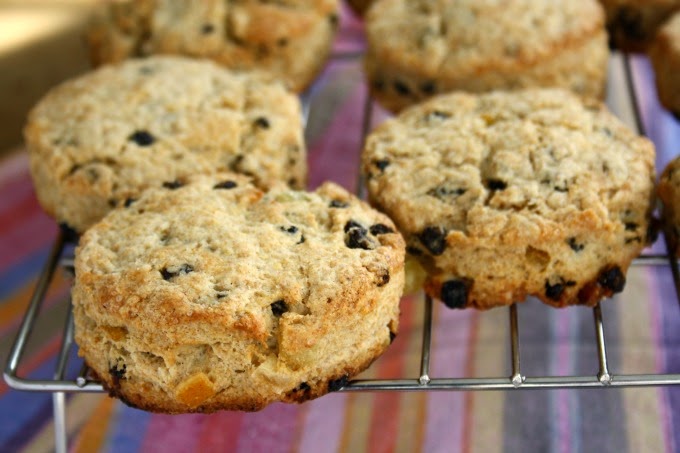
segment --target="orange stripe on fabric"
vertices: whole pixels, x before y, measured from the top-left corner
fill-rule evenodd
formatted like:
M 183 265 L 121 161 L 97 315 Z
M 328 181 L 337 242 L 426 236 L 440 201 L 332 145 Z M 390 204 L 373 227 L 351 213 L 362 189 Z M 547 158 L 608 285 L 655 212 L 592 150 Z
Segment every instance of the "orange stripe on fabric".
M 20 367 L 18 371 L 19 376 L 25 376 L 36 369 L 52 356 L 56 354 L 59 349 L 61 342 L 61 335 L 55 335 L 55 337 L 51 340 L 31 358 L 23 361 L 23 366 Z M 9 390 L 9 387 L 4 380 L 0 382 L 0 397 Z
M 84 453 L 96 451 L 100 451 L 106 439 L 106 435 L 110 426 L 115 405 L 116 400 L 105 395 L 102 395 L 102 399 L 96 407 L 79 433 L 72 451 L 75 453 Z
M 473 434 L 473 424 L 474 398 L 475 392 L 469 391 L 464 393 L 464 405 L 461 453 L 470 453 L 471 449 Z M 474 364 L 480 324 L 480 313 L 474 312 L 471 318 L 471 323 L 467 345 L 467 356 L 465 366 L 465 376 L 472 377 L 475 368 Z
M 373 410 L 375 395 L 371 393 L 349 393 L 345 407 L 343 430 L 338 451 L 352 453 L 362 453 L 366 451 L 369 434 L 371 419 L 371 415 Z M 363 379 L 374 379 L 377 375 L 377 366 L 372 366 L 358 376 Z
M 12 324 L 18 322 L 25 312 L 35 287 L 38 278 L 35 278 L 13 295 L 4 301 L 0 307 L 0 331 Z M 66 280 L 61 272 L 57 271 L 54 276 L 51 284 L 46 295 L 46 299 L 51 299 L 67 291 L 71 280 Z
M 417 453 L 422 451 L 425 437 L 425 429 L 427 409 L 427 397 L 425 393 L 419 392 L 412 393 L 405 392 L 401 394 L 401 410 L 398 415 L 398 429 L 396 435 L 395 451 L 401 453 Z M 404 354 L 406 361 L 404 365 L 404 376 L 409 378 L 418 376 L 420 371 L 420 361 L 424 316 L 424 302 L 422 293 L 411 297 L 410 301 L 413 305 L 413 317 L 411 329 L 403 333 L 408 336 L 406 350 Z
M 400 394 L 396 392 L 377 393 L 374 402 L 374 408 L 368 444 L 368 451 L 373 452 L 379 451 L 388 452 L 394 451 L 398 429 L 398 417 L 400 406 Z M 396 378 L 402 376 L 405 360 L 405 355 L 408 344 L 407 337 L 398 335 L 384 356 L 378 362 L 378 378 Z M 410 331 L 413 325 L 414 311 L 414 304 L 412 300 L 407 300 L 401 302 L 400 331 Z
M 344 418 L 345 422 L 340 444 L 339 451 L 351 453 L 362 453 L 366 451 L 367 441 L 369 434 L 374 395 L 369 393 L 353 393 L 348 396 Z M 375 378 L 375 372 L 370 369 L 362 375 L 362 378 Z

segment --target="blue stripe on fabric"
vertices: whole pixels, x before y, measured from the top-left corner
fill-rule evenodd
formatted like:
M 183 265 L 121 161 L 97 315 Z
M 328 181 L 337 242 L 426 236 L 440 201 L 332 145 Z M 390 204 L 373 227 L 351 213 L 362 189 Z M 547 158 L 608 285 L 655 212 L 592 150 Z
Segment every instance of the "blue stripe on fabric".
M 102 447 L 102 451 L 113 453 L 122 452 L 136 452 L 141 450 L 148 428 L 151 418 L 153 414 L 129 407 L 120 402 L 116 402 L 117 407 L 110 423 L 113 429 L 108 435 L 105 443 Z
M 20 449 L 34 437 L 52 417 L 52 393 L 23 392 L 10 389 L 0 400 L 0 443 L 1 451 L 15 451 Z M 28 375 L 33 378 L 45 378 L 53 375 L 56 364 L 56 357 L 52 357 Z M 82 364 L 76 360 L 70 360 L 67 370 L 67 376 L 74 376 Z
M 36 251 L 30 255 L 23 257 L 23 259 L 12 266 L 2 273 L 0 273 L 0 300 L 4 300 L 12 296 L 18 290 L 25 285 L 38 274 L 40 270 L 45 263 L 49 252 L 49 246 Z

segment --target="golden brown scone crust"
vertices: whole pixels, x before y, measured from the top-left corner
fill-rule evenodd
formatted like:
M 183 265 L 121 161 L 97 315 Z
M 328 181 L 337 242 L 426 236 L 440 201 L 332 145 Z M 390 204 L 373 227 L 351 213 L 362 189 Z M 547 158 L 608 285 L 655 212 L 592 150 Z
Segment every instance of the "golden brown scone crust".
M 232 69 L 260 69 L 270 71 L 289 85 L 295 91 L 302 91 L 311 83 L 325 63 L 338 25 L 338 0 L 283 0 L 272 2 L 264 2 L 257 0 L 206 0 L 196 1 L 174 0 L 130 0 L 122 2 L 112 2 L 93 24 L 88 34 L 88 40 L 92 63 L 97 65 L 156 54 L 177 54 L 211 59 Z
M 65 83 L 51 91 L 31 112 L 25 132 L 32 174 L 38 198 L 45 210 L 59 221 L 81 232 L 100 219 L 115 205 L 136 196 L 140 190 L 179 180 L 193 174 L 230 170 L 252 175 L 259 186 L 268 187 L 282 180 L 297 188 L 305 187 L 307 175 L 306 156 L 299 98 L 280 84 L 254 74 L 233 73 L 209 61 L 200 61 L 179 57 L 154 57 L 105 67 Z
M 374 0 L 347 0 L 347 2 L 351 7 L 352 9 L 357 15 L 362 16 L 366 13 L 367 9 L 376 1 Z
M 667 233 L 671 234 L 672 238 L 675 242 L 675 253 L 680 257 L 680 248 L 678 239 L 680 239 L 680 157 L 677 157 L 668 164 L 661 175 L 657 189 L 657 193 L 663 204 L 662 215 L 662 220 L 666 229 Z
M 608 53 L 603 10 L 596 0 L 574 0 L 557 2 L 550 0 L 513 0 L 501 2 L 486 0 L 452 0 L 448 1 L 404 0 L 381 0 L 370 9 L 366 17 L 368 48 L 365 64 L 372 95 L 388 110 L 397 111 L 435 94 L 459 90 L 474 92 L 529 87 L 565 87 L 586 96 L 602 97 L 604 93 Z
M 266 194 L 248 184 L 247 177 L 231 174 L 193 177 L 182 187 L 150 189 L 129 206 L 116 209 L 82 236 L 75 258 L 76 276 L 72 294 L 76 329 L 75 336 L 82 355 L 111 394 L 138 408 L 165 413 L 210 412 L 223 409 L 258 410 L 275 401 L 301 402 L 341 388 L 349 378 L 364 369 L 387 348 L 398 329 L 399 300 L 404 286 L 404 241 L 388 218 L 330 182 L 310 194 L 279 187 Z
M 676 11 L 680 10 L 680 0 L 599 0 L 605 9 L 608 32 L 611 46 L 625 51 L 638 52 L 645 51 L 654 38 L 659 27 Z
M 628 264 L 646 246 L 653 198 L 655 152 L 651 142 L 633 133 L 596 101 L 582 101 L 575 95 L 563 90 L 530 90 L 475 95 L 459 93 L 441 96 L 407 110 L 380 126 L 369 137 L 361 160 L 371 200 L 377 208 L 390 215 L 405 236 L 410 254 L 417 256 L 429 275 L 425 284 L 427 293 L 456 308 L 469 307 L 484 308 L 524 301 L 528 295 L 558 307 L 574 304 L 595 305 L 599 300 L 623 289 Z
M 680 120 L 680 13 L 676 13 L 659 31 L 657 35 L 649 49 L 649 55 L 655 72 L 657 92 L 660 101 L 663 106 L 675 114 L 675 116 Z

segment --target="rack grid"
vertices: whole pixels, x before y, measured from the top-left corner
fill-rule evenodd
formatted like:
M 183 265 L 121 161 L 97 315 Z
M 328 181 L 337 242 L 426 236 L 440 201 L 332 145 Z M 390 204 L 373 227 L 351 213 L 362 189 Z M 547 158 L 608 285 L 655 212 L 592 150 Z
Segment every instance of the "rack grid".
M 551 376 L 530 376 L 522 373 L 520 355 L 520 329 L 518 317 L 519 304 L 509 306 L 510 354 L 511 372 L 509 376 L 486 377 L 456 377 L 430 378 L 431 345 L 433 325 L 433 299 L 423 295 L 423 306 L 424 313 L 419 375 L 408 378 L 383 380 L 373 379 L 354 379 L 339 391 L 350 392 L 385 391 L 464 391 L 575 388 L 605 388 L 680 385 L 680 374 L 616 374 L 611 372 L 607 360 L 607 347 L 605 342 L 603 313 L 599 304 L 593 308 L 593 316 L 598 363 L 593 363 L 593 375 Z M 60 232 L 52 247 L 50 254 L 41 272 L 7 361 L 3 376 L 10 387 L 17 390 L 53 393 L 56 451 L 66 451 L 65 392 L 104 392 L 102 385 L 91 377 L 87 366 L 83 363 L 77 376 L 72 379 L 65 379 L 65 372 L 74 344 L 73 337 L 74 329 L 70 300 L 53 379 L 37 380 L 19 376 L 18 371 L 27 344 L 56 271 L 60 266 L 68 271 L 73 269 L 73 248 L 64 232 Z M 663 231 L 666 254 L 645 253 L 633 262 L 633 266 L 660 266 L 669 268 L 673 278 L 676 300 L 680 303 L 680 272 L 673 251 L 677 240 L 670 231 Z M 625 94 L 628 99 L 635 125 L 639 133 L 645 133 L 641 117 L 630 58 L 624 55 L 619 61 L 618 69 L 625 81 Z M 373 109 L 373 100 L 367 95 L 364 103 L 361 133 L 362 143 L 372 125 Z M 334 61 L 356 61 L 361 53 L 348 52 L 332 56 Z M 309 113 L 311 95 L 303 99 L 305 119 Z M 364 182 L 357 180 L 357 194 L 362 195 Z

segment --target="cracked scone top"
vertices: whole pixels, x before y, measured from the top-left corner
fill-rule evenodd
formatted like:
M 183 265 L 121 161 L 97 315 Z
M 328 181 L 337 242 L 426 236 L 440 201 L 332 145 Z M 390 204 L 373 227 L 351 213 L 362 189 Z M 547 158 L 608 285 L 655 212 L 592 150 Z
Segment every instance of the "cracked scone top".
M 596 0 L 512 0 L 500 2 L 493 0 L 382 0 L 371 7 L 366 17 L 368 46 L 365 65 L 372 94 L 389 110 L 396 111 L 435 94 L 457 90 L 476 92 L 527 87 L 559 87 L 573 90 L 583 95 L 603 97 L 608 53 L 603 10 Z
M 623 289 L 627 267 L 647 242 L 654 178 L 654 147 L 647 139 L 635 135 L 596 101 L 583 101 L 567 91 L 534 89 L 514 92 L 497 92 L 481 95 L 457 93 L 441 96 L 408 110 L 377 128 L 368 139 L 361 159 L 371 201 L 394 220 L 406 239 L 409 253 L 417 257 L 427 272 L 426 291 L 455 309 L 470 306 L 482 308 L 522 301 L 530 294 L 551 305 L 592 304 Z
M 141 189 L 172 183 L 192 174 L 230 170 L 251 175 L 259 186 L 268 187 L 281 180 L 297 188 L 304 187 L 307 175 L 301 108 L 298 98 L 280 85 L 255 74 L 232 73 L 208 61 L 196 61 L 179 57 L 154 57 L 105 67 L 67 82 L 52 90 L 30 113 L 25 133 L 32 174 L 38 198 L 47 212 L 61 222 L 80 232 L 101 218 L 114 206 L 136 196 Z
M 330 182 L 310 194 L 277 187 L 265 195 L 250 185 L 244 176 L 228 175 L 194 177 L 182 187 L 150 189 L 127 207 L 117 208 L 83 235 L 76 253 L 73 298 L 77 342 L 82 354 L 110 392 L 133 406 L 159 412 L 210 412 L 222 409 L 257 410 L 274 401 L 300 402 L 338 389 L 385 350 L 398 330 L 399 301 L 404 285 L 404 241 L 390 220 Z
M 267 70 L 284 80 L 297 92 L 309 85 L 326 61 L 338 24 L 338 0 L 281 0 L 274 2 L 255 0 L 206 0 L 196 1 L 174 0 L 129 0 L 109 3 L 105 12 L 95 21 L 88 34 L 91 58 L 94 64 L 117 62 L 130 57 L 141 57 L 156 54 L 177 54 L 211 59 L 230 68 Z

